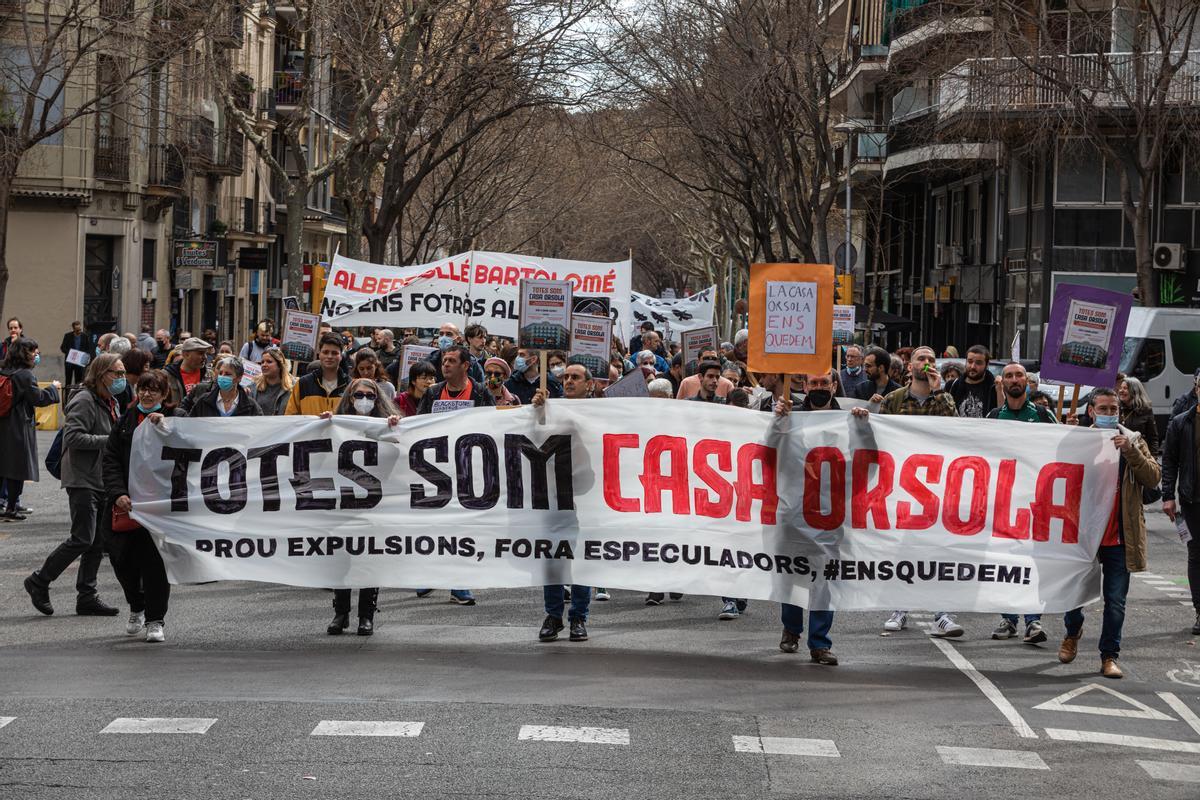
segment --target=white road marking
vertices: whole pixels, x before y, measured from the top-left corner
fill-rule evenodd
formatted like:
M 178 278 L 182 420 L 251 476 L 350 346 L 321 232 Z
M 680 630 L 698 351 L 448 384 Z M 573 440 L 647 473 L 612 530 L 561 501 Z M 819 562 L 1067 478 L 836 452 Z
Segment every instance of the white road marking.
M 360 736 L 383 737 L 416 737 L 421 734 L 424 722 L 392 721 L 358 721 L 322 720 L 316 726 L 309 736 Z
M 1200 783 L 1200 766 L 1181 764 L 1177 763 L 1137 760 L 1138 765 L 1152 778 L 1160 780 Z
M 1025 738 L 1038 738 L 1037 734 L 1023 718 L 1012 704 L 991 681 L 976 670 L 971 663 L 946 641 L 938 638 L 930 637 L 930 641 L 949 659 L 951 663 L 968 677 L 1011 724 L 1018 736 Z
M 623 729 L 588 727 L 571 727 L 528 725 L 522 725 L 517 739 L 524 741 L 567 742 L 619 745 L 629 745 L 630 741 L 628 729 Z
M 1143 579 L 1156 579 L 1162 577 L 1156 574 L 1145 572 L 1135 573 L 1136 576 Z
M 1124 746 L 1167 751 L 1200 754 L 1200 744 L 1183 741 L 1089 731 L 1047 728 L 1046 732 L 1049 738 L 1060 741 L 1081 742 Z
M 1200 734 L 1200 718 L 1172 692 L 1157 692 L 1158 696 L 1166 702 L 1192 729 L 1195 733 Z
M 1157 586 L 1163 585 L 1170 586 L 1175 586 L 1174 582 L 1169 580 L 1163 579 L 1151 579 L 1143 581 L 1146 585 Z
M 809 756 L 839 758 L 840 754 L 833 740 L 799 738 L 777 737 L 735 736 L 732 737 L 735 752 L 781 755 Z
M 1186 607 L 1190 607 L 1194 604 L 1189 600 L 1187 601 L 1179 601 L 1179 605 Z
M 99 733 L 128 734 L 204 734 L 218 720 L 215 718 L 116 718 L 105 727 Z
M 12 722 L 17 718 L 15 717 L 0 717 L 0 729 L 6 726 Z
M 1138 719 L 1146 719 L 1162 721 L 1174 721 L 1174 718 L 1122 693 L 1101 684 L 1091 683 L 1069 691 L 1033 707 L 1038 710 L 1072 712 Z M 1133 708 L 1122 709 L 1082 705 L 1066 705 L 1069 701 L 1095 689 L 1118 699 Z
M 1048 770 L 1049 768 L 1037 753 L 1013 750 L 941 746 L 937 746 L 936 750 L 944 763 L 950 765 L 994 767 L 1025 769 Z

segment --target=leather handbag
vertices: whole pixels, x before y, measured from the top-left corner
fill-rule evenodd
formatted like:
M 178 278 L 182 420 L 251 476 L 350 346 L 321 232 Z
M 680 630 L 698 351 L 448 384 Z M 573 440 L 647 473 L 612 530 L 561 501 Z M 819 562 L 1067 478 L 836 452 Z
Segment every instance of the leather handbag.
M 112 510 L 111 530 L 115 533 L 135 531 L 141 526 L 130 517 L 129 513 L 114 506 Z

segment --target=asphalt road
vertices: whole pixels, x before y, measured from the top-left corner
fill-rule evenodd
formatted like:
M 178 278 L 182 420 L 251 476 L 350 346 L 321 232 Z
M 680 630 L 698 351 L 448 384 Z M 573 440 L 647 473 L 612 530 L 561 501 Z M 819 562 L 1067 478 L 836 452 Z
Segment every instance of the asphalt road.
M 1062 621 L 1048 618 L 1050 641 L 1041 646 L 991 641 L 992 615 L 961 615 L 968 635 L 950 644 L 933 642 L 919 626 L 885 637 L 879 613 L 838 613 L 833 632 L 839 667 L 820 667 L 778 650 L 778 607 L 755 602 L 738 621 L 717 621 L 718 599 L 698 596 L 648 609 L 643 594 L 616 590 L 611 601 L 593 603 L 590 642 L 539 644 L 540 590 L 481 591 L 477 607 L 451 606 L 444 591 L 423 599 L 398 590 L 384 590 L 375 637 L 326 636 L 331 594 L 248 582 L 175 587 L 164 644 L 149 645 L 123 634 L 124 619 L 73 616 L 73 568 L 51 588 L 58 612 L 49 619 L 33 611 L 20 582 L 67 533 L 66 498 L 53 480 L 30 486 L 23 501 L 37 510 L 26 523 L 0 525 L 0 798 L 333 798 L 409 796 L 427 798 L 946 798 L 1012 796 L 1200 798 L 1200 660 L 1186 588 L 1184 551 L 1162 514 L 1151 514 L 1150 571 L 1133 580 L 1123 646 L 1123 681 L 1098 676 L 1098 613 L 1090 612 L 1078 661 L 1064 666 L 1055 659 Z M 122 596 L 107 562 L 101 568 L 102 596 L 116 604 Z

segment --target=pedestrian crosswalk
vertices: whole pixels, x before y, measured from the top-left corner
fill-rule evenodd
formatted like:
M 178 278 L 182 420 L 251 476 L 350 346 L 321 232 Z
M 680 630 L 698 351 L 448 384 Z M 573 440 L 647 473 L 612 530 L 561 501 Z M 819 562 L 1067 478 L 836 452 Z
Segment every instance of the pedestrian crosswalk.
M 652 743 L 655 732 L 646 731 L 635 736 L 629 728 L 524 724 L 514 730 L 516 740 L 531 748 L 546 743 L 586 746 L 597 745 L 627 747 Z M 224 730 L 218 717 L 130 717 L 120 716 L 113 719 L 97 731 L 102 734 L 129 736 L 200 736 L 236 732 L 237 723 L 230 721 Z M 829 760 L 843 758 L 838 744 L 831 739 L 733 734 L 727 740 L 727 746 L 734 753 L 750 756 Z M 1028 749 L 1004 749 L 935 745 L 933 754 L 945 767 L 993 769 L 1052 770 L 1040 753 Z M 411 739 L 422 737 L 431 731 L 423 720 L 319 720 L 306 736 L 313 737 L 388 737 Z M 1143 760 L 1135 761 L 1151 779 L 1171 782 L 1200 783 L 1200 764 Z M 1048 729 L 1049 739 L 1058 741 L 1105 743 L 1104 733 L 1080 736 L 1081 732 Z M 21 716 L 0 716 L 0 737 L 22 737 Z M 1200 744 L 1179 741 L 1170 747 L 1145 744 L 1152 749 L 1168 749 L 1176 753 L 1200 755 Z
M 1164 577 L 1158 574 L 1142 572 L 1133 574 L 1141 584 L 1162 593 L 1166 598 L 1175 600 L 1179 605 L 1190 608 L 1193 606 L 1190 588 L 1184 579 L 1177 580 Z

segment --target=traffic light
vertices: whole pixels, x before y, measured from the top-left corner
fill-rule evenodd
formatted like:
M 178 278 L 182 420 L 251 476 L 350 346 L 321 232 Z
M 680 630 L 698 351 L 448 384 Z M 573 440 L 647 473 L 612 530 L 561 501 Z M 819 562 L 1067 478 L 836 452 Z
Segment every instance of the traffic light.
M 839 274 L 835 276 L 835 305 L 854 305 L 853 274 Z

